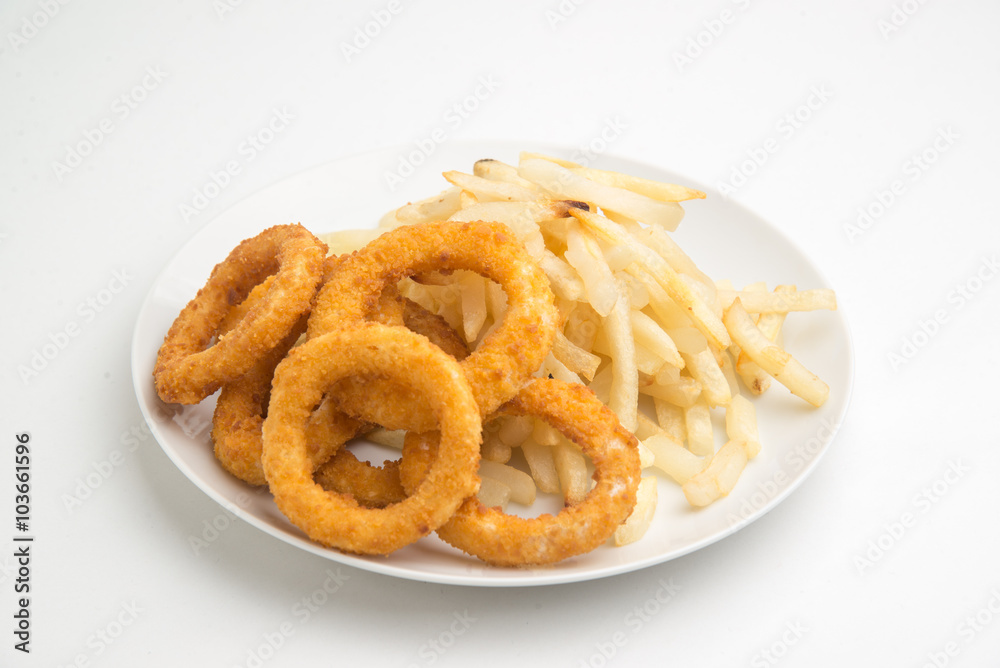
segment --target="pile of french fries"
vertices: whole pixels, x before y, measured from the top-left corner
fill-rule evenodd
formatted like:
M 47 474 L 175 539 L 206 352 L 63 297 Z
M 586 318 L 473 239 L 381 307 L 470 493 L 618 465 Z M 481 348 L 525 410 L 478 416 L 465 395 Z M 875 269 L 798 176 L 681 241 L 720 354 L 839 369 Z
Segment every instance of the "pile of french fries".
M 638 438 L 644 472 L 635 512 L 614 536 L 617 546 L 634 542 L 648 530 L 656 507 L 658 474 L 675 481 L 692 507 L 705 506 L 730 493 L 748 462 L 761 449 L 754 402 L 747 398 L 765 393 L 774 380 L 815 407 L 825 403 L 830 388 L 781 347 L 781 330 L 788 312 L 836 308 L 836 295 L 829 289 L 798 290 L 794 285 L 779 285 L 769 291 L 762 282 L 737 289 L 728 281 L 715 281 L 701 271 L 670 235 L 683 217 L 682 201 L 706 197 L 702 191 L 587 167 L 553 157 L 524 152 L 516 166 L 493 160 L 479 160 L 470 174 L 451 170 L 442 175 L 452 186 L 435 196 L 389 211 L 374 230 L 350 230 L 321 235 L 335 254 L 354 251 L 389 228 L 437 220 L 502 222 L 512 229 L 548 276 L 565 324 L 539 374 L 587 385 Z M 586 496 L 590 483 L 589 463 L 578 448 L 548 424 L 529 417 L 506 417 L 489 424 L 484 432 L 481 499 L 488 505 L 531 504 L 537 493 L 560 494 L 569 505 Z M 400 283 L 401 293 L 444 318 L 474 347 L 504 315 L 507 299 L 498 285 L 470 271 L 412 278 Z M 400 446 L 399 434 L 375 433 L 369 439 Z M 724 413 L 725 435 L 717 437 L 712 414 Z

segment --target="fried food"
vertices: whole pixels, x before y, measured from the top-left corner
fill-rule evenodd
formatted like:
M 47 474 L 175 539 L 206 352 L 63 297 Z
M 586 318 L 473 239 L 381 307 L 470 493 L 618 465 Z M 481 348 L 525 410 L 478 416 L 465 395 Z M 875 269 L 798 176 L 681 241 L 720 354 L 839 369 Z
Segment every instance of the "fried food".
M 774 379 L 816 407 L 825 403 L 830 389 L 783 348 L 781 328 L 796 312 L 837 308 L 834 292 L 750 283 L 741 287 L 708 277 L 669 234 L 684 215 L 679 202 L 705 197 L 697 190 L 585 167 L 552 157 L 524 152 L 517 167 L 494 160 L 477 161 L 471 174 L 451 170 L 443 176 L 453 186 L 433 197 L 401 206 L 380 218 L 377 230 L 343 230 L 323 236 L 338 255 L 299 225 L 276 226 L 238 244 L 173 323 L 158 354 L 153 381 L 164 402 L 197 403 L 221 387 L 211 429 L 217 459 L 228 472 L 249 484 L 269 486 L 279 509 L 314 541 L 349 552 L 385 555 L 434 531 L 458 549 L 496 566 L 548 565 L 592 550 L 605 542 L 623 546 L 641 538 L 655 520 L 658 478 L 675 481 L 690 505 L 699 508 L 727 495 L 761 449 L 754 403 L 741 392 L 761 395 Z M 504 513 L 508 504 L 534 504 L 537 495 L 559 495 L 563 511 L 531 518 Z M 352 443 L 367 435 L 404 453 L 379 465 L 360 458 Z M 714 428 L 715 412 L 725 412 L 725 444 L 717 446 L 724 430 Z M 640 477 L 651 466 L 659 475 Z
M 613 413 L 585 387 L 551 379 L 536 379 L 524 387 L 519 394 L 499 411 L 498 415 L 533 416 L 543 419 L 578 446 L 594 462 L 593 486 L 580 502 L 565 507 L 558 513 L 529 518 L 506 514 L 497 508 L 486 507 L 475 497 L 466 500 L 449 521 L 436 532 L 449 544 L 490 564 L 504 566 L 522 566 L 550 564 L 590 551 L 605 542 L 630 515 L 634 507 L 641 474 L 637 442 L 633 434 L 622 427 Z M 410 432 L 405 440 L 401 472 L 404 488 L 408 489 L 422 482 L 424 472 L 441 458 L 436 433 L 417 434 Z
M 462 364 L 482 415 L 490 414 L 511 398 L 540 366 L 551 348 L 560 319 L 547 278 L 507 226 L 493 223 L 460 223 L 438 222 L 398 228 L 387 232 L 343 261 L 321 289 L 308 323 L 308 337 L 313 338 L 333 329 L 361 322 L 387 286 L 397 284 L 402 278 L 438 271 L 468 270 L 496 281 L 503 288 L 507 298 L 507 309 L 502 322 L 484 337 Z M 359 417 L 391 429 L 403 428 L 424 431 L 434 428 L 434 420 L 418 403 L 383 398 L 378 402 L 371 402 Z
M 216 391 L 222 384 L 235 380 L 250 371 L 260 358 L 277 347 L 289 334 L 302 315 L 306 313 L 322 277 L 323 258 L 327 247 L 301 225 L 284 225 L 270 228 L 238 245 L 225 260 L 214 268 L 206 284 L 180 313 L 169 330 L 159 351 L 154 369 L 156 391 L 163 401 L 184 404 L 195 404 Z M 274 278 L 264 297 L 225 336 L 220 336 L 219 326 L 231 308 L 245 300 L 253 288 L 273 274 Z
M 458 362 L 421 336 L 404 329 L 370 322 L 356 322 L 349 328 L 333 329 L 294 348 L 276 369 L 263 434 L 262 466 L 275 502 L 283 514 L 316 542 L 350 552 L 368 554 L 388 554 L 432 532 L 448 520 L 465 499 L 477 492 L 481 419 L 468 382 Z M 430 466 L 426 476 L 404 500 L 383 508 L 364 508 L 351 496 L 325 490 L 315 482 L 308 454 L 307 427 L 312 411 L 333 382 L 352 375 L 381 375 L 412 385 L 430 407 L 441 433 L 440 455 Z

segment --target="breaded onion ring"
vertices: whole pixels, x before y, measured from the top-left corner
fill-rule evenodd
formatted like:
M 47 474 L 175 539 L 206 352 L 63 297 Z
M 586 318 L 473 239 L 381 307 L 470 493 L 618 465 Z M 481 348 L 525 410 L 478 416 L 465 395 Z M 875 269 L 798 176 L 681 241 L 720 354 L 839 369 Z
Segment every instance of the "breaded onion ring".
M 503 320 L 462 363 L 482 415 L 490 414 L 511 398 L 540 366 L 553 344 L 559 316 L 547 278 L 510 229 L 503 224 L 482 222 L 470 223 L 439 222 L 397 228 L 382 235 L 343 260 L 321 290 L 308 324 L 309 338 L 353 322 L 360 322 L 378 301 L 384 289 L 406 277 L 441 270 L 465 269 L 494 280 L 503 288 L 508 298 L 508 309 Z M 434 428 L 429 415 L 417 403 L 387 400 L 370 406 L 378 413 L 359 416 L 390 429 L 411 429 L 422 431 Z
M 352 495 L 362 506 L 381 507 L 400 501 L 405 495 L 400 481 L 398 460 L 388 460 L 380 467 L 358 459 L 351 451 L 342 448 L 317 471 L 315 479 L 325 489 Z M 391 396 L 395 402 L 404 399 L 409 403 L 422 404 L 421 396 L 410 387 L 391 378 L 373 378 L 349 377 L 333 383 L 326 398 L 347 414 L 358 416 L 380 414 L 380 409 L 372 408 L 373 402 L 384 403 Z M 469 349 L 459 336 L 443 318 L 428 311 L 413 301 L 402 298 L 402 324 L 411 331 L 428 337 L 431 342 L 459 361 L 468 356 Z M 380 306 L 380 314 L 389 312 L 385 306 Z M 384 305 L 389 288 L 379 303 Z
M 533 519 L 506 514 L 497 508 L 487 508 L 474 497 L 469 498 L 437 533 L 444 541 L 492 565 L 519 566 L 550 564 L 593 550 L 612 536 L 616 528 L 629 517 L 636 503 L 636 493 L 641 475 L 637 443 L 634 436 L 621 426 L 616 416 L 585 387 L 551 379 L 536 379 L 522 389 L 515 399 L 506 404 L 496 415 L 530 415 L 543 419 L 578 445 L 593 462 L 595 484 L 582 502 L 563 508 L 557 515 L 545 514 Z M 433 432 L 420 435 L 411 432 L 406 435 L 400 474 L 405 490 L 419 483 L 427 466 L 437 459 L 437 435 Z
M 216 403 L 211 434 L 217 459 L 228 472 L 250 485 L 263 486 L 266 482 L 260 462 L 262 446 L 261 428 L 265 417 L 275 367 L 283 359 L 304 329 L 304 319 L 280 344 L 261 359 L 244 376 L 223 385 Z M 353 437 L 361 425 L 355 421 L 345 422 L 346 417 L 329 415 L 332 405 L 324 401 L 324 410 L 317 410 L 310 423 L 312 431 L 309 441 L 311 457 L 317 464 L 325 464 L 317 473 L 317 481 L 326 489 L 354 495 L 364 505 L 383 506 L 403 498 L 397 462 L 380 468 L 359 460 L 349 451 L 330 457 L 344 441 Z M 468 347 L 443 319 L 410 300 L 400 297 L 394 289 L 386 289 L 372 318 L 389 321 L 398 319 L 412 331 L 424 335 L 450 355 L 462 360 L 468 353 Z M 334 385 L 329 396 L 344 399 L 363 414 L 369 396 L 381 400 L 380 387 L 364 385 L 364 378 L 345 378 Z M 266 294 L 273 280 L 273 275 L 254 288 L 246 300 L 231 309 L 220 325 L 220 334 L 224 334 L 237 325 Z M 395 383 L 396 392 L 409 392 L 411 388 Z M 387 378 L 374 383 L 392 383 Z
M 322 276 L 326 246 L 299 224 L 272 227 L 236 246 L 226 259 L 214 267 L 206 284 L 178 315 L 159 350 L 154 371 L 155 386 L 161 400 L 172 403 L 195 404 L 216 391 L 222 384 L 236 379 L 248 372 L 260 358 L 279 345 L 309 308 Z M 219 326 L 232 307 L 244 301 L 254 287 L 272 275 L 276 276 L 264 297 L 227 335 L 219 336 Z
M 465 499 L 477 491 L 481 422 L 469 384 L 458 363 L 423 337 L 402 328 L 362 322 L 350 329 L 334 329 L 293 349 L 276 369 L 266 421 L 263 427 L 262 467 L 280 512 L 317 542 L 350 552 L 369 554 L 386 554 L 411 543 L 443 525 Z M 426 475 L 405 500 L 382 509 L 362 508 L 353 497 L 326 491 L 314 481 L 308 456 L 307 423 L 313 410 L 331 384 L 350 375 L 380 375 L 411 384 L 420 392 L 439 422 L 441 434 L 439 455 L 430 466 Z
M 399 460 L 386 460 L 380 468 L 358 458 L 349 449 L 341 448 L 316 472 L 315 481 L 325 490 L 351 496 L 359 505 L 372 508 L 381 508 L 404 500 L 407 496 L 400 481 Z

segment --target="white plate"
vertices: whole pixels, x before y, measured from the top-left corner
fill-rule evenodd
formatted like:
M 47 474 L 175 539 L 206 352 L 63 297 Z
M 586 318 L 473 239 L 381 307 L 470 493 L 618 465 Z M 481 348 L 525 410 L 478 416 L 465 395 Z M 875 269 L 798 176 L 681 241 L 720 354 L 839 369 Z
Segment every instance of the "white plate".
M 652 528 L 640 542 L 621 548 L 607 546 L 551 567 L 532 569 L 490 568 L 430 536 L 385 558 L 348 555 L 314 544 L 280 514 L 268 493 L 250 488 L 225 473 L 214 458 L 209 436 L 214 397 L 195 407 L 180 408 L 163 404 L 156 396 L 151 378 L 156 353 L 173 319 L 204 282 L 212 268 L 240 241 L 271 225 L 298 221 L 316 233 L 337 229 L 374 227 L 382 213 L 403 203 L 431 195 L 447 187 L 440 173 L 451 168 L 470 172 L 475 159 L 490 157 L 516 163 L 519 149 L 526 148 L 572 157 L 558 148 L 482 142 L 451 142 L 436 146 L 429 157 L 415 146 L 376 151 L 322 165 L 277 183 L 239 203 L 205 226 L 166 266 L 147 297 L 136 323 L 132 351 L 133 380 L 141 409 L 163 450 L 190 480 L 230 511 L 272 536 L 324 558 L 366 570 L 419 581 L 480 586 L 543 585 L 588 580 L 636 570 L 684 555 L 728 536 L 784 500 L 811 472 L 829 445 L 847 410 L 853 377 L 853 355 L 848 327 L 841 311 L 790 315 L 784 329 L 786 348 L 831 385 L 831 397 L 822 409 L 812 409 L 777 385 L 756 402 L 763 449 L 759 457 L 750 462 L 732 495 L 702 510 L 690 509 L 676 484 L 660 480 L 659 503 Z M 730 278 L 737 285 L 764 279 L 768 284 L 793 283 L 804 289 L 829 285 L 805 256 L 767 222 L 709 189 L 669 171 L 621 159 L 601 158 L 592 165 L 696 187 L 708 192 L 707 200 L 686 203 L 687 215 L 674 237 L 712 278 Z M 406 175 L 393 193 L 386 174 Z M 419 163 L 409 174 L 404 166 Z

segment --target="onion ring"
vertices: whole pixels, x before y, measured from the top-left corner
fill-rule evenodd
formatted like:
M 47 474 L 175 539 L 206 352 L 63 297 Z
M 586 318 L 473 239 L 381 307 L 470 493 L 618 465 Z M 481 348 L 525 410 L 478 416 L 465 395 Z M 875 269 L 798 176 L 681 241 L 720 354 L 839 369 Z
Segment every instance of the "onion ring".
M 373 508 L 380 508 L 405 500 L 406 494 L 401 483 L 399 471 L 400 460 L 386 460 L 380 468 L 358 458 L 347 448 L 340 448 L 315 474 L 315 481 L 325 490 L 351 496 L 362 506 Z
M 326 246 L 299 224 L 272 227 L 236 246 L 224 261 L 214 267 L 206 284 L 178 315 L 168 332 L 158 353 L 153 375 L 158 395 L 164 402 L 185 404 L 196 404 L 217 390 L 222 384 L 236 379 L 248 372 L 261 357 L 279 345 L 309 308 L 322 276 Z M 275 278 L 260 303 L 249 311 L 235 327 L 224 336 L 219 336 L 219 326 L 231 308 L 245 300 L 253 288 L 273 274 Z
M 364 506 L 383 507 L 406 497 L 399 476 L 399 460 L 386 460 L 381 467 L 359 459 L 347 449 L 341 449 L 317 471 L 315 479 L 324 489 L 351 495 Z M 347 414 L 358 416 L 377 414 L 380 410 L 372 408 L 372 404 L 385 402 L 387 397 L 393 397 L 393 402 L 422 403 L 421 397 L 413 389 L 390 378 L 371 378 L 349 377 L 333 383 L 326 397 Z M 457 360 L 462 360 L 470 354 L 466 344 L 443 318 L 432 313 L 413 301 L 402 298 L 402 324 L 412 331 L 425 336 L 435 345 Z M 380 313 L 385 314 L 390 311 L 382 305 Z M 379 304 L 386 302 L 385 292 Z
M 481 415 L 488 415 L 514 396 L 540 366 L 552 345 L 560 317 L 547 278 L 510 229 L 501 224 L 481 222 L 471 223 L 438 222 L 398 228 L 385 233 L 352 255 L 343 257 L 338 268 L 321 289 L 309 319 L 307 337 L 313 338 L 333 329 L 361 321 L 377 303 L 383 291 L 405 277 L 440 270 L 466 269 L 496 281 L 508 295 L 508 309 L 503 320 L 462 363 Z M 384 398 L 379 402 L 368 402 L 372 413 L 357 416 L 391 429 L 410 429 L 425 431 L 434 428 L 432 419 L 419 403 Z
M 528 415 L 540 417 L 581 447 L 594 463 L 594 485 L 582 501 L 562 509 L 559 513 L 527 518 L 506 514 L 498 508 L 487 508 L 474 497 L 467 499 L 449 521 L 437 530 L 438 536 L 453 546 L 490 564 L 500 566 L 521 566 L 551 564 L 592 550 L 606 541 L 634 509 L 641 473 L 637 443 L 633 434 L 623 428 L 615 415 L 584 386 L 551 379 L 536 379 L 522 389 L 516 398 L 506 404 L 496 415 Z M 406 434 L 400 473 L 405 490 L 420 483 L 427 466 L 438 458 L 436 433 Z
M 261 428 L 265 417 L 275 367 L 285 357 L 304 329 L 303 321 L 276 348 L 265 355 L 244 376 L 222 386 L 213 415 L 212 439 L 216 458 L 228 472 L 247 483 L 256 486 L 267 485 L 260 461 L 262 446 Z M 345 416 L 326 415 L 330 410 L 318 410 L 311 421 L 310 454 L 315 463 L 323 465 L 317 473 L 317 481 L 326 489 L 354 495 L 363 505 L 383 506 L 404 498 L 396 461 L 389 466 L 377 467 L 357 459 L 350 451 L 337 452 L 340 445 L 355 434 L 362 425 L 344 423 Z M 469 349 L 444 320 L 415 303 L 387 289 L 380 300 L 374 318 L 391 321 L 397 317 L 412 331 L 428 336 L 433 343 L 457 359 L 464 359 Z M 362 413 L 369 396 L 380 397 L 380 388 L 364 386 L 365 379 L 346 378 L 333 385 L 329 397 L 345 398 L 349 406 L 361 406 Z M 246 300 L 231 309 L 220 325 L 220 334 L 224 334 L 234 327 L 263 299 L 273 280 L 273 275 L 254 288 Z M 411 391 L 409 387 L 396 383 L 393 391 L 401 393 Z M 384 379 L 376 382 L 393 384 L 391 380 Z
M 459 363 L 421 336 L 404 329 L 373 323 L 360 323 L 350 329 L 332 330 L 295 347 L 276 369 L 267 416 L 263 428 L 262 467 L 278 508 L 314 541 L 346 551 L 367 554 L 387 554 L 430 533 L 447 521 L 462 502 L 477 491 L 481 423 L 471 390 Z M 437 418 L 441 429 L 440 454 L 430 466 L 426 475 L 405 500 L 382 509 L 362 508 L 353 497 L 326 491 L 313 480 L 306 434 L 310 414 L 333 382 L 351 375 L 381 375 L 410 383 L 421 392 Z

